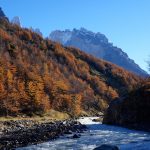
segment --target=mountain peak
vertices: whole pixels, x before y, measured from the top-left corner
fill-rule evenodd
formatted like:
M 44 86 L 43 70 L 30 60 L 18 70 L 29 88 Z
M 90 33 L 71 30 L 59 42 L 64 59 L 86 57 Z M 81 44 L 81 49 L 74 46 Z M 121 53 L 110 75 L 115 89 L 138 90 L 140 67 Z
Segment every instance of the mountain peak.
M 56 39 L 56 41 L 61 43 L 65 45 L 71 38 L 72 34 L 72 31 L 71 31 L 67 29 L 67 30 L 64 31 L 56 30 L 52 32 L 51 33 L 49 36 L 50 40 L 52 37 L 52 39 Z
M 40 35 L 40 36 L 44 36 L 43 35 L 39 28 L 35 28 L 35 29 L 31 27 L 30 28 L 31 31 L 36 33 Z
M 94 33 L 92 31 L 85 29 L 87 28 L 81 27 L 78 31 L 85 33 Z
M 12 19 L 11 23 L 15 24 L 19 26 L 21 26 L 20 18 L 17 16 L 16 16 Z
M 1 7 L 0 8 L 0 18 L 3 18 L 7 19 L 7 18 L 4 13 Z

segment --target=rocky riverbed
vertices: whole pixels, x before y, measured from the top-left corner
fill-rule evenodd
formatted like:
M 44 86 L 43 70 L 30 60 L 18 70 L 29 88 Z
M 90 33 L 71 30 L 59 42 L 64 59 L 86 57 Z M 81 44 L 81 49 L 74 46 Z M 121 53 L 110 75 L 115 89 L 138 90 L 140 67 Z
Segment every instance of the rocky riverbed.
M 126 128 L 122 128 L 117 126 L 113 126 L 101 124 L 100 122 L 95 122 L 96 119 L 96 121 L 100 118 L 94 117 L 83 117 L 78 119 L 78 120 L 81 124 L 85 124 L 87 126 L 87 130 L 81 134 L 80 138 L 73 138 L 73 134 L 66 135 L 66 134 L 55 140 L 46 142 L 40 144 L 24 147 L 19 148 L 16 150 L 92 150 L 96 149 L 115 150 L 150 150 L 150 133 L 148 132 L 144 132 L 135 130 L 131 130 Z
M 0 149 L 12 149 L 17 147 L 28 146 L 26 145 L 36 144 L 51 140 L 55 139 L 60 136 L 64 134 L 69 134 L 73 132 L 76 133 L 75 137 L 79 135 L 78 134 L 86 130 L 86 126 L 81 124 L 80 122 L 73 120 L 58 121 L 40 122 L 32 120 L 19 120 L 15 121 L 11 120 L 13 121 L 1 121 L 0 124 Z

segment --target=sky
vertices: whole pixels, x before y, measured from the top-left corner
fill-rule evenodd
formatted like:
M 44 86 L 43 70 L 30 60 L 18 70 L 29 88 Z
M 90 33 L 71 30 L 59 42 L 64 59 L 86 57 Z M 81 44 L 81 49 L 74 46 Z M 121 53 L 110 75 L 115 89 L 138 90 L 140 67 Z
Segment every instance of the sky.
M 94 32 L 100 32 L 106 35 L 109 40 L 113 43 L 113 45 L 123 49 L 123 51 L 127 53 L 130 58 L 132 59 L 144 69 L 147 70 L 147 62 L 150 57 L 150 0 L 0 0 L 0 5 L 8 18 L 11 20 L 15 16 L 19 16 L 23 27 L 28 27 L 39 28 L 42 32 L 45 37 L 48 36 L 51 31 L 58 29 L 62 30 L 66 29 L 70 29 L 83 27 Z

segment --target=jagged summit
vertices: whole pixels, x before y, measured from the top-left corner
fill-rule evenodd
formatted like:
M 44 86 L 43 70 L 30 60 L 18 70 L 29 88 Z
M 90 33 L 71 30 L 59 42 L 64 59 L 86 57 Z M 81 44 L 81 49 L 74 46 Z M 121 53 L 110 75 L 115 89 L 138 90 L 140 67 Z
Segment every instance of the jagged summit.
M 142 76 L 147 76 L 147 73 L 138 66 L 134 61 L 135 60 L 130 59 L 128 56 L 122 49 L 115 46 L 111 43 L 105 35 L 99 32 L 95 33 L 84 28 L 79 28 L 81 29 L 73 29 L 72 31 L 67 29 L 67 30 L 62 31 L 58 30 L 51 32 L 49 36 L 50 39 L 61 43 L 66 46 L 71 46 L 79 48 L 84 51 L 95 56 L 99 58 L 101 58 L 107 61 L 109 61 L 126 69 L 127 70 Z
M 36 33 L 40 35 L 40 36 L 44 36 L 43 35 L 39 28 L 35 28 L 35 29 L 31 27 L 30 28 L 31 31 Z
M 67 42 L 68 41 L 71 39 L 72 35 L 72 31 L 68 30 L 63 31 L 57 30 L 55 31 L 54 31 L 50 34 L 49 38 L 51 39 L 55 39 L 55 41 L 59 42 L 65 45 Z
M 0 8 L 0 18 L 3 18 L 8 19 L 5 15 L 1 7 Z
M 15 24 L 19 26 L 21 26 L 20 18 L 17 16 L 16 16 L 12 19 L 11 23 Z

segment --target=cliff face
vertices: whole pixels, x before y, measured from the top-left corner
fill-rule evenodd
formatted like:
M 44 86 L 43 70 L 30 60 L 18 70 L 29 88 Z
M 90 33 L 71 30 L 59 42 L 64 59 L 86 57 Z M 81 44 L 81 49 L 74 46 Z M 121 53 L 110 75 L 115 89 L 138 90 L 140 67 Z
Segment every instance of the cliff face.
M 109 42 L 105 35 L 104 35 L 100 33 L 95 33 L 87 30 L 83 28 L 79 29 L 81 30 L 73 29 L 72 31 L 68 30 L 62 31 L 57 30 L 52 32 L 51 33 L 49 37 L 49 38 L 53 40 L 61 43 L 66 46 L 71 46 L 79 48 L 85 52 L 93 55 L 97 57 L 97 58 L 101 58 L 105 60 L 113 63 L 126 69 L 127 70 L 142 76 L 147 76 L 147 73 L 143 70 L 131 59 L 128 56 L 123 50 L 117 47 L 113 46 L 113 44 Z
M 138 129 L 142 129 L 149 130 L 150 122 L 150 84 L 150 80 L 148 80 L 139 88 L 131 93 L 130 93 L 128 97 L 122 99 L 116 100 L 112 102 L 111 103 L 106 113 L 103 123 L 107 124 L 111 124 L 124 126 L 133 128 Z

